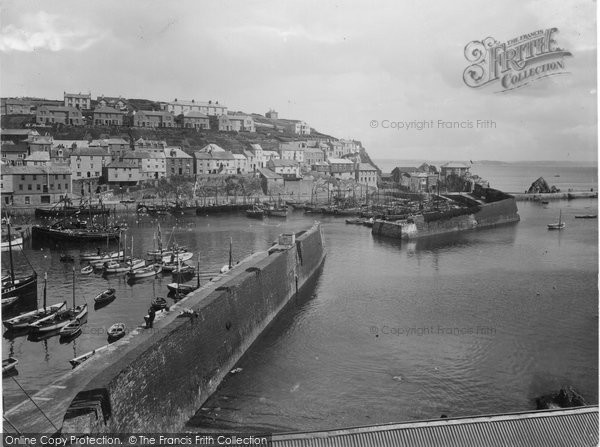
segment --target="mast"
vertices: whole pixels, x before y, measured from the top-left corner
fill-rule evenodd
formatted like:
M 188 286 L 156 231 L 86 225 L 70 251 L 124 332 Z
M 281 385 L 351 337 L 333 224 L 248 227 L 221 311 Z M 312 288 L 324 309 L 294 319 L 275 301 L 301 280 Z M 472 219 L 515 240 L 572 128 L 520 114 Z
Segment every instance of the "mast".
M 46 311 L 47 303 L 47 272 L 45 272 L 44 275 L 44 281 L 43 300 L 43 305 L 44 311 Z
M 73 291 L 72 289 L 73 297 L 73 309 L 75 309 L 75 269 L 73 266 L 72 270 L 73 284 Z
M 229 255 L 229 269 L 233 268 L 232 267 L 232 237 L 230 237 Z
M 131 237 L 131 251 L 130 268 L 131 273 L 133 270 L 133 238 L 133 234 Z
M 158 223 L 158 232 L 157 236 L 158 240 L 158 249 L 161 256 L 162 256 L 163 251 L 162 242 L 162 237 L 160 229 L 160 223 Z
M 15 281 L 14 274 L 14 269 L 12 253 L 12 238 L 10 228 L 11 228 L 10 223 L 10 218 L 8 218 L 7 221 L 7 229 L 9 245 L 9 249 L 10 269 L 10 273 L 12 284 L 13 286 Z
M 197 265 L 197 288 L 200 288 L 200 262 L 198 258 Z

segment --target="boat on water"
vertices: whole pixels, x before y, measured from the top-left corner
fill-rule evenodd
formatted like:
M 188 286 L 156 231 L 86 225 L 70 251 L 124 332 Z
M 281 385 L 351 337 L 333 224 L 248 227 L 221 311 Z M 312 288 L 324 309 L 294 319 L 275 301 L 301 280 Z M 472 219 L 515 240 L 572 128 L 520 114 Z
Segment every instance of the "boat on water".
M 172 276 L 179 275 L 183 276 L 193 274 L 195 273 L 195 267 L 191 265 L 187 264 L 182 264 L 173 270 L 172 272 Z
M 47 275 L 44 275 L 44 284 L 43 307 L 3 321 L 3 324 L 7 330 L 14 331 L 29 329 L 29 325 L 46 317 L 51 316 L 62 310 L 66 307 L 66 301 L 48 306 L 46 304 L 46 299 L 47 295 L 46 293 Z
M 543 200 L 542 199 L 541 204 L 546 205 L 550 204 L 549 203 L 549 201 L 547 200 Z
M 0 243 L 0 251 L 5 251 L 9 250 L 11 246 L 14 247 L 22 247 L 23 243 L 23 237 L 18 235 L 12 235 L 12 239 L 9 243 L 8 237 L 3 235 L 2 240 Z
M 566 225 L 564 221 L 562 221 L 562 213 L 560 210 L 559 214 L 559 218 L 558 221 L 547 225 L 548 230 L 560 230 L 564 229 Z
M 94 267 L 90 264 L 81 268 L 81 274 L 85 275 L 90 274 L 94 271 Z
M 6 298 L 2 297 L 0 301 L 1 301 L 1 308 L 4 309 L 8 308 L 12 306 L 18 301 L 20 297 L 18 296 L 11 296 L 13 297 L 8 297 Z
M 71 228 L 57 227 L 38 225 L 34 225 L 32 228 L 32 238 L 49 238 L 59 240 L 78 242 L 85 242 L 104 241 L 105 239 L 114 240 L 119 238 L 119 228 L 111 229 L 99 227 L 85 228 Z
M 106 274 L 123 273 L 128 271 L 137 269 L 141 268 L 145 266 L 145 261 L 142 259 L 131 259 L 125 262 L 111 261 L 107 263 L 103 266 L 103 273 Z
M 154 277 L 162 272 L 162 264 L 153 264 L 144 267 L 133 270 L 127 271 L 125 275 L 128 282 L 133 282 L 139 279 L 150 277 Z
M 260 207 L 256 205 L 255 205 L 250 209 L 246 210 L 246 217 L 251 218 L 258 219 L 262 219 L 264 215 L 264 210 Z
M 180 284 L 176 282 L 171 283 L 167 284 L 167 287 L 170 293 L 175 293 L 180 292 L 178 293 L 188 294 L 197 289 L 196 285 L 190 284 Z
M 97 304 L 105 304 L 110 302 L 116 298 L 115 292 L 117 291 L 113 288 L 108 288 L 100 293 L 94 297 L 94 302 Z
M 9 256 L 9 274 L 4 276 L 2 279 L 1 285 L 2 307 L 4 308 L 10 306 L 15 303 L 18 299 L 9 300 L 9 298 L 34 295 L 37 301 L 37 274 L 34 269 L 32 275 L 16 276 L 15 273 L 13 259 L 13 252 L 11 228 L 10 220 L 7 219 L 8 254 Z M 25 258 L 29 264 L 29 262 L 26 257 Z M 24 254 L 21 249 L 21 253 Z
M 345 222 L 348 224 L 359 225 L 363 225 L 365 221 L 365 219 L 363 218 L 350 218 L 345 220 Z
M 164 263 L 183 262 L 187 261 L 192 258 L 194 254 L 192 252 L 184 251 L 179 251 L 177 252 L 173 252 L 172 254 L 165 256 L 162 257 L 162 262 Z
M 81 214 L 84 215 L 107 215 L 111 212 L 108 208 L 104 207 L 101 202 L 96 205 L 82 202 L 79 206 L 74 206 L 70 205 L 71 201 L 69 198 L 63 198 L 62 200 L 50 208 L 35 208 L 34 213 L 36 218 L 53 218 L 73 216 Z
M 108 343 L 112 343 L 118 340 L 126 335 L 126 327 L 124 323 L 115 323 L 109 328 L 108 333 Z
M 6 374 L 16 371 L 16 367 L 18 363 L 19 363 L 17 358 L 12 357 L 8 357 L 7 359 L 3 359 L 2 362 L 2 371 L 3 375 Z
M 589 215 L 575 215 L 575 218 L 580 219 L 596 219 L 597 217 L 597 215 L 593 215 L 587 214 Z
M 95 252 L 88 252 L 84 253 L 79 257 L 83 261 L 102 261 L 102 263 L 108 261 L 122 257 L 124 254 L 123 250 L 107 252 L 99 252 L 99 250 Z
M 152 300 L 151 307 L 155 310 L 159 310 L 166 309 L 167 305 L 167 301 L 165 298 L 161 297 L 157 297 Z
M 70 321 L 60 329 L 59 334 L 61 338 L 70 338 L 80 334 L 82 330 L 82 326 L 81 322 L 77 319 Z

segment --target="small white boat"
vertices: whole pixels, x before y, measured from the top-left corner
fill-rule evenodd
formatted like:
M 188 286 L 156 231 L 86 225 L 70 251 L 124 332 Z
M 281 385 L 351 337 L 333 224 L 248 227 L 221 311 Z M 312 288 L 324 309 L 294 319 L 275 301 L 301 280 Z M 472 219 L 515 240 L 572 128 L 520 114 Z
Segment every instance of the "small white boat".
M 15 370 L 19 360 L 13 357 L 8 357 L 10 358 L 4 359 L 2 361 L 2 370 L 3 374 L 5 374 Z
M 185 251 L 181 251 L 179 252 L 175 252 L 170 255 L 166 256 L 165 257 L 164 255 L 162 259 L 163 263 L 169 263 L 184 262 L 192 258 L 193 257 L 193 253 Z
M 147 266 L 135 270 L 131 270 L 125 273 L 128 281 L 136 281 L 134 280 L 155 276 L 162 272 L 162 265 L 158 264 L 155 264 Z
M 130 270 L 135 270 L 141 268 L 145 266 L 145 261 L 142 259 L 133 259 L 128 261 L 124 262 L 111 261 L 104 265 L 103 271 L 105 274 L 118 273 L 122 273 L 126 272 Z
M 0 243 L 0 250 L 3 251 L 7 251 L 11 247 L 15 248 L 23 245 L 23 238 L 20 236 L 16 236 L 15 235 L 9 245 L 9 241 L 3 239 Z
M 115 299 L 116 298 L 115 293 L 116 290 L 113 288 L 109 288 L 100 293 L 95 297 L 94 298 L 94 302 L 97 304 L 102 304 L 107 303 Z
M 559 213 L 559 218 L 558 222 L 547 224 L 548 230 L 561 230 L 565 228 L 565 222 L 562 221 L 562 212 Z
M 170 292 L 173 293 L 177 292 L 185 294 L 189 293 L 197 289 L 197 285 L 187 284 L 179 284 L 175 282 L 167 284 L 167 287 Z
M 84 266 L 81 270 L 81 274 L 87 275 L 92 273 L 94 269 L 91 264 L 86 266 Z
M 80 259 L 90 261 L 100 261 L 105 262 L 111 260 L 116 259 L 123 256 L 124 252 L 122 249 L 121 251 L 107 252 L 88 252 L 81 254 Z
M 108 342 L 111 343 L 125 336 L 126 334 L 126 328 L 124 323 L 115 323 L 109 328 L 108 333 Z
M 82 323 L 77 319 L 75 319 L 70 321 L 64 326 L 60 329 L 59 333 L 61 337 L 65 338 L 74 336 L 81 332 L 82 328 Z

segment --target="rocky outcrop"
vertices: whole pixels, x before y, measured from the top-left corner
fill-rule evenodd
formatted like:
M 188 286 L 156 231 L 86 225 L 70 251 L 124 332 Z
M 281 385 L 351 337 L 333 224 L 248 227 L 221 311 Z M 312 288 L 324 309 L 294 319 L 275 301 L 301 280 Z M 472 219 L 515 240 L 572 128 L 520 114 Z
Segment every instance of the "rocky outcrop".
M 542 176 L 535 181 L 531 185 L 527 191 L 527 193 L 556 193 L 561 191 L 555 186 L 550 186 Z
M 582 396 L 576 392 L 571 386 L 562 389 L 557 393 L 542 396 L 536 399 L 537 410 L 559 408 L 567 408 L 585 406 L 586 404 Z

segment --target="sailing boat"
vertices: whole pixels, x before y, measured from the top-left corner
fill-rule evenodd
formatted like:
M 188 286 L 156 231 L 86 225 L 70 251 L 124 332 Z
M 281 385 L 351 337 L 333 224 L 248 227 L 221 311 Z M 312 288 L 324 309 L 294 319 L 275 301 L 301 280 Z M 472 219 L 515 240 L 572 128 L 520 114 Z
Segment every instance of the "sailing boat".
M 47 280 L 47 273 L 44 273 L 43 307 L 20 315 L 16 317 L 3 321 L 3 323 L 7 330 L 17 331 L 26 329 L 29 330 L 29 324 L 33 323 L 41 319 L 54 314 L 63 309 L 66 305 L 66 301 L 48 306 L 47 307 L 46 300 L 47 296 L 46 292 Z
M 75 299 L 75 270 L 73 267 L 73 308 L 57 312 L 54 314 L 43 318 L 33 323 L 29 324 L 30 331 L 34 334 L 47 334 L 59 330 L 71 322 L 78 321 L 83 324 L 87 319 L 87 303 L 82 305 L 76 306 Z
M 558 222 L 550 223 L 552 224 L 547 224 L 548 230 L 561 230 L 565 228 L 565 222 L 562 221 L 562 211 L 560 211 L 559 214 L 559 218 Z
M 195 287 L 193 284 L 180 284 L 179 279 L 180 279 L 178 274 L 177 278 L 177 282 L 167 284 L 167 288 L 169 289 L 170 293 L 174 293 L 176 298 L 179 298 L 186 295 L 200 287 L 200 262 L 198 259 L 197 266 L 197 283 Z
M 220 270 L 220 273 L 224 273 L 232 269 L 233 267 L 232 248 L 232 238 L 230 238 L 229 255 L 229 263 L 228 265 L 224 265 Z
M 14 271 L 14 266 L 13 261 L 11 228 L 10 219 L 7 222 L 7 231 L 9 246 L 10 275 L 2 279 L 1 287 L 2 303 L 3 308 L 16 302 L 18 298 L 22 296 L 35 294 L 37 301 L 37 273 L 33 270 L 33 275 L 16 277 Z
M 145 261 L 142 259 L 133 259 L 133 237 L 132 235 L 131 256 L 129 260 L 123 260 L 123 262 L 114 261 L 110 261 L 104 264 L 103 270 L 103 274 L 118 273 L 122 273 L 135 270 L 141 268 L 145 266 Z M 124 250 L 125 253 L 125 247 Z M 125 258 L 125 256 L 122 257 Z

